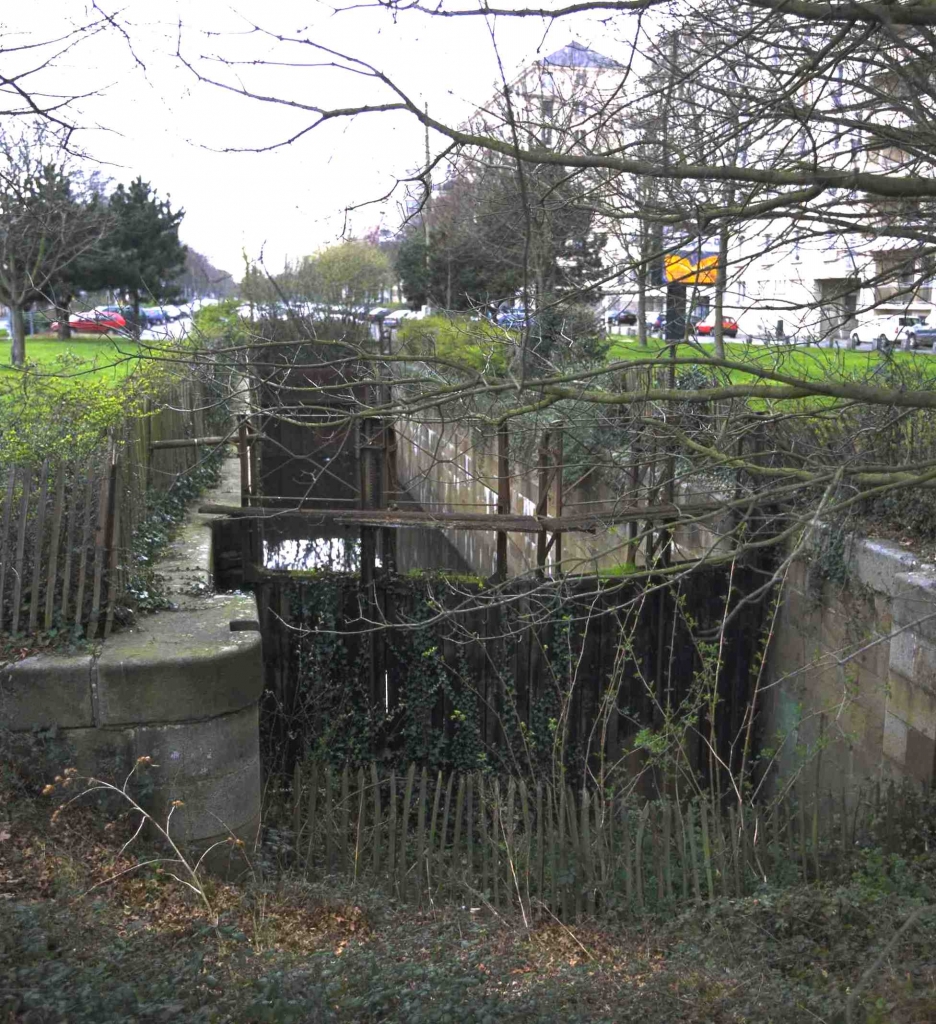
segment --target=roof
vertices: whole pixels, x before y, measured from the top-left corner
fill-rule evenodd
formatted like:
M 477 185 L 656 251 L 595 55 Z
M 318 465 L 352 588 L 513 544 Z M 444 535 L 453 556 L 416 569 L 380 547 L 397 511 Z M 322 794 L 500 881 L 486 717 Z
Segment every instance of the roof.
M 544 58 L 541 63 L 547 65 L 566 67 L 615 68 L 621 67 L 617 62 L 601 54 L 578 42 L 573 40 L 563 48 Z

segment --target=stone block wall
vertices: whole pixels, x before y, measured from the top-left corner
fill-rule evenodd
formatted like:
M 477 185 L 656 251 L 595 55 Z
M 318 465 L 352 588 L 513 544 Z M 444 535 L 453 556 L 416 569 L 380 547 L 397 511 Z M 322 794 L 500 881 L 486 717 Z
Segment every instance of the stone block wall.
M 855 539 L 846 553 L 841 582 L 821 578 L 817 560 L 796 560 L 788 573 L 769 649 L 762 719 L 763 744 L 778 748 L 780 775 L 788 775 L 809 761 L 810 778 L 831 789 L 852 791 L 868 780 L 905 779 L 924 786 L 933 784 L 936 761 L 936 566 L 921 564 L 915 556 L 891 542 Z

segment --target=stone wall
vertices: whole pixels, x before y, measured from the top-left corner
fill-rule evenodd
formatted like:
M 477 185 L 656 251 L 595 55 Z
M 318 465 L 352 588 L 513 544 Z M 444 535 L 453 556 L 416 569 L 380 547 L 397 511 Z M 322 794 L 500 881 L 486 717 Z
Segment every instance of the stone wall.
M 457 423 L 446 423 L 444 427 L 416 421 L 398 421 L 396 425 L 397 443 L 397 469 L 402 487 L 429 511 L 495 512 L 497 499 L 497 460 L 494 452 L 483 450 L 469 428 Z M 622 526 L 594 533 L 564 533 L 562 555 L 564 571 L 571 573 L 591 573 L 614 566 L 625 560 L 626 532 Z M 487 530 L 446 531 L 446 536 L 473 571 L 482 576 L 494 574 L 496 558 L 496 532 Z M 536 473 L 524 472 L 514 463 L 511 468 L 511 512 L 520 515 L 534 515 L 538 498 Z M 508 536 L 508 566 L 510 575 L 519 575 L 536 568 L 537 535 L 511 532 Z M 594 509 L 595 505 L 575 506 L 577 500 L 613 499 L 605 494 L 568 492 L 565 496 L 566 513 Z M 554 494 L 550 494 L 549 515 L 555 515 Z M 552 564 L 554 553 L 550 551 L 547 564 Z
M 926 565 L 898 544 L 864 539 L 852 541 L 832 579 L 823 578 L 821 558 L 794 561 L 787 578 L 768 654 L 762 740 L 767 747 L 778 747 L 780 775 L 787 776 L 808 761 L 810 776 L 824 787 L 852 791 L 868 780 L 906 779 L 924 785 L 933 784 L 936 753 L 936 566 Z
M 193 513 L 159 566 L 175 609 L 141 617 L 135 625 L 112 635 L 92 653 L 70 656 L 42 655 L 27 658 L 0 669 L 0 720 L 9 739 L 23 749 L 38 730 L 53 730 L 63 759 L 85 773 L 120 782 L 140 756 L 150 756 L 157 767 L 147 771 L 156 786 L 148 798 L 153 813 L 163 821 L 172 800 L 183 800 L 183 806 L 172 811 L 172 836 L 202 847 L 232 834 L 249 841 L 257 835 L 260 810 L 258 702 L 263 686 L 260 637 L 257 631 L 232 631 L 231 622 L 250 623 L 258 619 L 254 596 L 212 593 L 211 517 Z M 221 504 L 240 501 L 236 459 L 226 461 L 223 486 L 210 497 Z

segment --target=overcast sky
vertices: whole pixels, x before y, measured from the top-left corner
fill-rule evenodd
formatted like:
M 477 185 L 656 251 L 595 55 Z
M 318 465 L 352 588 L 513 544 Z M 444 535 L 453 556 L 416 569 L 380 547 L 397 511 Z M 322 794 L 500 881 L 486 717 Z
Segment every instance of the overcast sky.
M 375 6 L 340 10 L 308 0 L 126 0 L 98 0 L 102 11 L 117 10 L 128 36 L 111 29 L 82 42 L 30 83 L 50 91 L 98 93 L 79 102 L 75 115 L 81 124 L 100 127 L 81 133 L 81 145 L 118 182 L 141 175 L 186 212 L 182 233 L 185 241 L 239 278 L 243 271 L 243 255 L 263 258 L 270 269 L 336 241 L 345 228 L 344 208 L 380 197 L 420 162 L 424 148 L 423 129 L 404 114 L 371 114 L 329 123 L 285 148 L 265 153 L 219 152 L 224 149 L 265 147 L 283 140 L 310 124 L 312 114 L 242 98 L 200 81 L 176 56 L 176 49 L 204 75 L 232 83 L 242 81 L 255 91 L 329 108 L 394 99 L 378 82 L 321 64 L 331 59 L 305 45 L 280 42 L 253 27 L 282 35 L 303 37 L 373 64 L 438 117 L 458 122 L 490 97 L 498 77 L 498 52 L 508 79 L 526 64 L 561 47 L 574 37 L 612 56 L 619 47 L 600 22 L 559 23 L 548 28 L 538 20 L 434 19 L 413 11 L 396 15 Z M 2 46 L 44 39 L 97 16 L 85 0 L 34 0 L 2 14 Z M 370 206 L 351 215 L 350 232 L 361 234 L 379 223 L 395 228 L 400 218 L 396 201 Z

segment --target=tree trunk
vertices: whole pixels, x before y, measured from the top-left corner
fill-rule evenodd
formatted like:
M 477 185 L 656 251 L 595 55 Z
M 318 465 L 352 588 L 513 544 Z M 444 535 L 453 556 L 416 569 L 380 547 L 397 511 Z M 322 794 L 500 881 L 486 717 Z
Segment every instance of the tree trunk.
M 140 309 L 140 297 L 138 291 L 134 290 L 131 294 L 132 310 L 132 323 L 130 326 L 131 337 L 135 340 L 139 340 L 141 332 Z
M 649 255 L 647 242 L 650 234 L 645 220 L 641 218 L 638 226 L 640 241 L 639 252 L 640 256 L 637 273 L 637 282 L 638 296 L 637 313 L 638 345 L 647 346 L 647 335 L 646 309 L 647 293 L 648 267 L 647 259 Z
M 72 295 L 61 297 L 60 302 L 56 307 L 56 314 L 58 321 L 58 339 L 62 341 L 69 340 L 72 336 L 69 320 L 70 312 L 70 304 L 72 300 Z
M 728 242 L 728 229 L 727 224 L 723 223 L 719 230 L 718 258 L 716 267 L 715 290 L 715 319 L 713 335 L 714 339 L 714 353 L 716 358 L 725 359 L 724 332 L 724 297 L 727 274 Z
M 22 306 L 13 305 L 11 309 L 11 328 L 12 334 L 11 361 L 14 366 L 22 366 L 25 362 L 25 320 Z

